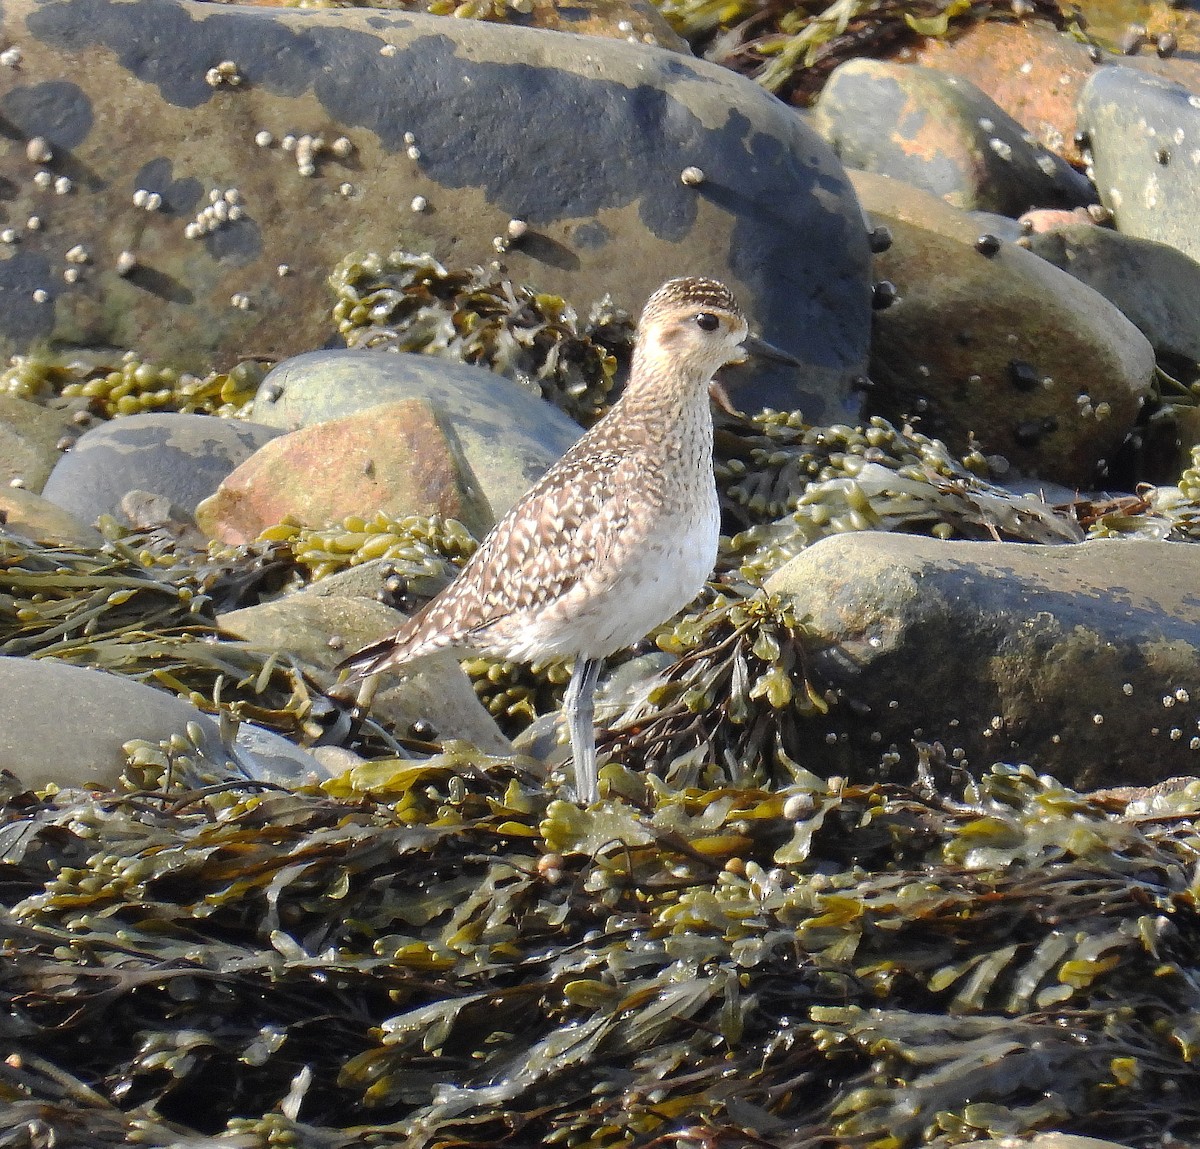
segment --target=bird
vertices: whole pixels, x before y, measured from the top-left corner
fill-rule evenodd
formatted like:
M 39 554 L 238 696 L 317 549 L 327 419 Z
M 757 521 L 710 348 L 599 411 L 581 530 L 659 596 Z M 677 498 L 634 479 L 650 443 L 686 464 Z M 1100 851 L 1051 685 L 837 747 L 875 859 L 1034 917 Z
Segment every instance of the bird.
M 716 562 L 721 517 L 713 468 L 713 418 L 709 400 L 723 395 L 713 377 L 726 364 L 743 362 L 752 354 L 799 367 L 796 358 L 750 334 L 748 323 L 729 288 L 713 278 L 690 276 L 668 280 L 648 298 L 637 326 L 628 381 L 620 398 L 493 527 L 453 581 L 395 632 L 356 651 L 339 665 L 350 672 L 340 689 L 439 652 L 476 653 L 518 662 L 575 656 L 563 704 L 571 744 L 576 797 L 585 806 L 598 800 L 593 694 L 606 657 L 635 644 L 693 600 L 703 588 Z

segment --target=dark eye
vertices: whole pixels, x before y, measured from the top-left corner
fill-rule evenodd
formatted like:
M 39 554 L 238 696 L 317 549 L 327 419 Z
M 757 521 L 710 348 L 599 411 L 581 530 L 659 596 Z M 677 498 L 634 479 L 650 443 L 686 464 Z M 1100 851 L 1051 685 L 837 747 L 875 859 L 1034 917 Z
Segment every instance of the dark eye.
M 703 312 L 695 315 L 695 322 L 703 331 L 710 332 L 717 330 L 720 324 L 720 320 L 716 315 L 707 312 Z

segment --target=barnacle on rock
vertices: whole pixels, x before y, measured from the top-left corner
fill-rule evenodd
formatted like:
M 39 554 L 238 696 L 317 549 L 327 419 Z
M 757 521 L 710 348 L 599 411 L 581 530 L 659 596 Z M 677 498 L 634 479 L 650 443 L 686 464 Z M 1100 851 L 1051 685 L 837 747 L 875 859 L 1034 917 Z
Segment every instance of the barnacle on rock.
M 440 355 L 487 367 L 523 384 L 586 426 L 604 412 L 620 357 L 632 346 L 633 323 L 603 299 L 587 322 L 581 323 L 574 309 L 563 299 L 511 281 L 483 268 L 451 272 L 430 256 L 396 252 L 383 256 L 376 253 L 346 256 L 329 278 L 336 297 L 332 318 L 347 345 Z

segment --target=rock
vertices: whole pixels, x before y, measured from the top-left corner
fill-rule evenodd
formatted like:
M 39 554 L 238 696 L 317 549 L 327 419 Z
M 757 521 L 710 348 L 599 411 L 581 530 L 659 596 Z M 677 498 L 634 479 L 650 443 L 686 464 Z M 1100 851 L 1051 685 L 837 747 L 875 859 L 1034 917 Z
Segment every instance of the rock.
M 965 210 L 985 210 L 1014 216 L 1033 206 L 1072 206 L 1090 203 L 1096 197 L 1087 181 L 1058 156 L 1039 145 L 1023 127 L 969 81 L 933 70 L 868 59 L 853 59 L 834 69 L 817 103 L 814 125 L 848 167 L 894 177 L 930 192 Z
M 1200 298 L 1200 264 L 1173 247 L 1083 223 L 1074 223 L 1029 237 L 1028 249 L 1059 267 L 1110 300 L 1145 335 L 1159 356 L 1184 360 L 1192 367 L 1200 358 L 1200 315 L 1195 304 Z
M 477 367 L 418 354 L 336 350 L 307 353 L 281 363 L 265 378 L 254 401 L 253 418 L 266 425 L 292 430 L 352 414 L 367 407 L 406 398 L 428 399 L 458 443 L 496 518 L 509 509 L 580 435 L 581 429 L 561 412 L 510 379 Z
M 819 683 L 831 683 L 846 700 L 814 725 L 808 769 L 862 776 L 869 759 L 894 753 L 911 760 L 911 740 L 942 741 L 952 760 L 977 771 L 996 761 L 1026 762 L 1076 788 L 1153 784 L 1171 776 L 1195 773 L 1200 762 L 1200 605 L 1194 592 L 1200 575 L 1200 549 L 1190 544 L 1127 540 L 1050 547 L 978 542 L 942 542 L 927 538 L 868 532 L 828 537 L 804 551 L 769 579 L 766 590 L 793 598 L 798 613 L 810 615 L 806 658 Z
M 893 246 L 876 257 L 876 274 L 895 285 L 896 302 L 876 314 L 870 375 L 877 385 L 869 401 L 872 411 L 898 422 L 906 415 L 920 415 L 922 431 L 943 438 L 954 450 L 965 451 L 973 434 L 983 452 L 1000 454 L 1025 473 L 1069 485 L 1092 486 L 1133 426 L 1149 388 L 1155 365 L 1152 348 L 1137 328 L 1103 297 L 1065 273 L 1010 242 L 982 242 L 977 224 L 963 213 L 929 195 L 879 176 L 855 175 L 855 184 L 867 212 L 892 230 Z
M 8 487 L 15 482 L 24 489 L 37 493 L 41 490 L 63 451 L 59 444 L 66 436 L 73 441 L 75 428 L 71 424 L 69 416 L 22 399 L 0 393 L 0 486 Z
M 22 64 L 0 101 L 0 113 L 16 142 L 0 163 L 10 221 L 38 215 L 43 224 L 0 252 L 0 350 L 7 354 L 36 344 L 135 347 L 145 359 L 201 373 L 250 352 L 280 359 L 322 345 L 330 336 L 328 274 L 348 251 L 427 251 L 449 266 L 469 267 L 495 260 L 494 240 L 519 218 L 529 230 L 503 257 L 512 277 L 569 299 L 583 313 L 606 294 L 632 313 L 667 276 L 701 272 L 727 279 L 766 338 L 805 359 L 805 378 L 781 370 L 760 375 L 761 401 L 821 413 L 840 410 L 865 362 L 869 325 L 866 243 L 850 187 L 829 149 L 786 106 L 750 81 L 710 63 L 645 45 L 406 12 L 256 9 L 179 0 L 13 0 L 4 7 L 6 40 L 21 46 Z M 40 170 L 72 182 L 64 195 L 37 185 Z M 43 139 L 51 157 L 44 165 L 27 159 L 27 143 Z M 75 281 L 63 280 L 63 252 L 78 250 Z M 686 166 L 705 174 L 698 186 L 680 181 Z M 206 78 L 217 61 L 234 65 L 226 77 Z
M 200 727 L 204 756 L 218 763 L 226 760 L 216 723 L 189 703 L 167 693 L 106 672 L 79 667 L 51 659 L 0 657 L 0 769 L 8 769 L 28 787 L 41 788 L 51 784 L 71 788 L 95 782 L 106 788 L 115 787 L 127 760 L 121 745 L 137 738 L 157 743 L 177 734 L 185 737 L 190 723 Z
M 410 399 L 374 407 L 286 434 L 269 442 L 222 481 L 216 493 L 196 508 L 197 523 L 209 536 L 227 543 L 246 543 L 287 516 L 306 526 L 324 527 L 353 514 L 371 515 L 380 510 L 392 517 L 436 514 L 459 520 L 479 538 L 491 527 L 493 516 L 457 446 L 439 424 L 434 408 L 425 400 Z
M 1030 21 L 1017 23 L 983 20 L 956 25 L 955 36 L 925 39 L 914 59 L 920 66 L 956 75 L 975 85 L 1017 122 L 1025 126 L 1041 145 L 1074 165 L 1084 160 L 1075 138 L 1077 126 L 1076 104 L 1080 90 L 1095 68 L 1086 44 L 1046 24 Z
M 1172 245 L 1196 260 L 1200 257 L 1200 238 L 1195 223 L 1200 207 L 1200 184 L 1196 177 L 1200 128 L 1200 97 L 1185 87 L 1123 67 L 1107 67 L 1094 73 L 1080 96 L 1080 122 L 1089 139 L 1095 183 L 1105 206 L 1112 211 L 1119 232 Z
M 86 432 L 54 468 L 42 491 L 45 497 L 90 525 L 102 514 L 121 516 L 121 501 L 129 491 L 138 490 L 162 496 L 190 514 L 201 500 L 214 492 L 223 478 L 260 447 L 280 433 L 276 429 L 236 420 L 170 412 L 133 415 L 102 423 Z
M 317 784 L 333 776 L 333 772 L 314 755 L 289 741 L 280 734 L 252 723 L 243 722 L 238 725 L 232 756 L 247 778 L 288 786 Z
M 43 497 L 22 489 L 0 487 L 0 537 L 4 531 L 12 531 L 34 540 L 54 545 L 98 547 L 104 542 L 99 532 L 81 522 L 73 515 Z
M 388 634 L 404 621 L 405 615 L 370 599 L 314 594 L 307 590 L 267 603 L 221 614 L 218 620 L 223 630 L 263 650 L 285 650 L 303 661 L 329 672 L 347 654 Z M 512 747 L 474 693 L 469 680 L 450 654 L 414 664 L 411 676 L 386 675 L 371 704 L 371 715 L 407 738 L 410 728 L 420 721 L 433 729 L 425 738 L 462 738 L 488 753 L 511 753 Z M 336 636 L 336 651 L 329 643 Z

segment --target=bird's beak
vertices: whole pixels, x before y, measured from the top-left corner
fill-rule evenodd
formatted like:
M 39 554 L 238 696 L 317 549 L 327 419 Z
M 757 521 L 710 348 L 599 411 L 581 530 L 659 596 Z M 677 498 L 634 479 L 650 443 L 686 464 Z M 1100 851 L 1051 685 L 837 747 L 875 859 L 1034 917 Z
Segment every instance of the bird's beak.
M 799 367 L 803 365 L 799 359 L 753 335 L 748 335 L 742 342 L 741 346 L 749 355 L 792 366 Z

